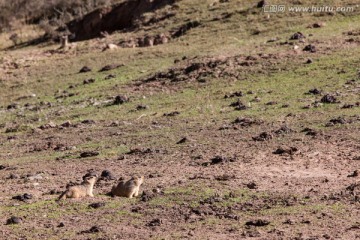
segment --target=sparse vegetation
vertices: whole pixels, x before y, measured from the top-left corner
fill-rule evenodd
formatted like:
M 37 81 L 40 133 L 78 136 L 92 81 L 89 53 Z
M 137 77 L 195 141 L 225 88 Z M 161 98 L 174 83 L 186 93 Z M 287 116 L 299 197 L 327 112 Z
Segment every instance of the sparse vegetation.
M 358 233 L 359 197 L 358 168 L 360 137 L 359 97 L 360 11 L 329 14 L 311 13 L 264 13 L 255 1 L 234 1 L 182 0 L 154 12 L 147 12 L 129 31 L 106 34 L 102 37 L 78 42 L 75 49 L 59 49 L 59 45 L 49 41 L 32 47 L 22 43 L 37 37 L 49 25 L 49 32 L 61 24 L 114 1 L 58 1 L 36 2 L 0 1 L 3 31 L 15 24 L 6 17 L 16 10 L 12 15 L 21 22 L 17 27 L 18 38 L 9 38 L 14 32 L 2 32 L 0 38 L 0 59 L 0 165 L 2 230 L 8 239 L 84 239 L 112 239 L 116 238 L 139 239 L 213 238 L 224 239 L 254 238 L 273 239 L 356 239 Z M 68 199 L 60 203 L 54 202 L 69 184 L 78 185 L 89 171 L 99 174 L 105 170 L 112 173 L 111 178 L 102 178 L 94 185 L 94 198 Z M 131 199 L 109 196 L 111 187 L 117 185 L 120 179 L 129 179 L 132 175 L 145 176 L 138 197 Z M 168 43 L 124 49 L 120 43 L 162 34 L 170 36 Z M 201 23 L 175 38 L 171 34 L 194 21 Z M 356 6 L 357 0 L 337 1 L 331 0 L 328 5 Z M 294 5 L 306 6 L 323 2 L 291 1 Z M 20 200 L 12 197 L 30 193 L 33 198 Z M 12 216 L 22 220 L 17 224 L 5 224 Z M 302 50 L 309 44 L 316 46 L 314 53 Z M 289 40 L 298 31 L 306 38 Z M 25 23 L 45 24 L 40 32 L 39 28 Z M 111 43 L 119 47 L 112 50 L 104 47 Z M 78 73 L 85 66 L 90 70 Z

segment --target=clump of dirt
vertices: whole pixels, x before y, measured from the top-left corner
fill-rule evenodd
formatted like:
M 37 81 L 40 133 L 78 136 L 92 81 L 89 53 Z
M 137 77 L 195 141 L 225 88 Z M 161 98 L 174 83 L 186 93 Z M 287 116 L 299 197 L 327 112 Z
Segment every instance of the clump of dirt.
M 320 101 L 323 103 L 339 103 L 339 102 L 335 96 L 330 94 L 327 94 L 323 96 Z
M 265 141 L 270 140 L 274 137 L 273 136 L 271 133 L 263 132 L 261 133 L 257 136 L 251 138 L 255 141 Z
M 107 170 L 106 170 L 102 171 L 102 172 L 99 179 L 100 180 L 108 181 L 115 180 L 116 178 L 111 171 Z
M 83 82 L 84 85 L 94 83 L 95 81 L 95 79 L 91 78 L 89 79 L 85 79 Z
M 246 110 L 248 107 L 244 104 L 242 103 L 240 99 L 238 99 L 238 100 L 230 104 L 229 106 L 234 107 L 234 110 L 238 110 L 238 111 L 242 110 Z
M 222 163 L 231 162 L 235 162 L 236 160 L 236 158 L 234 157 L 227 157 L 219 156 L 215 156 L 215 157 L 211 159 L 211 165 L 219 164 Z
M 282 155 L 284 154 L 293 155 L 298 152 L 298 148 L 294 147 L 280 147 L 276 149 L 273 153 L 274 154 Z
M 124 66 L 124 64 L 109 64 L 111 65 L 107 65 L 100 69 L 99 72 L 109 71 L 120 67 Z
M 80 158 L 86 158 L 91 157 L 98 156 L 100 153 L 96 151 L 84 151 L 86 152 L 82 152 L 80 155 Z
M 173 117 L 178 115 L 181 113 L 178 111 L 174 111 L 169 113 L 164 113 L 163 116 L 168 117 Z
M 304 129 L 300 132 L 305 132 L 306 134 L 304 135 L 314 136 L 314 137 L 318 135 L 319 133 L 313 129 L 309 128 L 306 128 Z
M 250 226 L 261 227 L 269 225 L 271 223 L 268 220 L 258 219 L 254 220 L 248 221 L 244 224 L 247 226 Z
M 26 193 L 22 195 L 18 195 L 11 198 L 19 201 L 27 202 L 26 201 L 31 199 L 34 197 L 30 194 Z
M 87 234 L 94 233 L 98 233 L 103 231 L 100 227 L 96 226 L 91 227 L 90 229 L 86 230 L 80 232 L 79 234 Z
M 315 46 L 310 44 L 310 45 L 305 46 L 303 50 L 303 51 L 307 51 L 313 53 L 315 53 L 317 51 Z
M 238 126 L 244 127 L 248 127 L 254 125 L 259 125 L 263 123 L 263 121 L 250 118 L 244 117 L 240 117 L 236 118 L 233 122 L 233 124 L 240 125 Z
M 279 130 L 274 131 L 274 133 L 279 135 L 282 134 L 286 134 L 294 132 L 294 130 L 286 126 L 283 126 L 278 129 Z
M 239 91 L 235 91 L 237 92 L 233 92 L 225 95 L 224 97 L 225 99 L 229 98 L 240 97 L 244 96 L 243 92 Z
M 11 217 L 8 219 L 7 218 L 6 225 L 8 225 L 20 224 L 22 223 L 22 219 L 18 217 L 13 216 Z
M 119 95 L 117 96 L 116 96 L 114 100 L 113 105 L 119 105 L 129 102 L 129 98 L 127 96 L 123 95 Z
M 297 32 L 293 34 L 290 38 L 290 40 L 295 40 L 304 39 L 305 37 L 305 35 L 300 32 Z
M 95 203 L 89 204 L 89 208 L 92 208 L 97 209 L 105 206 L 106 204 L 103 202 L 97 202 L 99 203 Z
M 309 94 L 318 95 L 322 93 L 322 91 L 316 88 L 312 89 L 310 89 L 307 94 Z
M 90 72 L 93 70 L 87 66 L 85 66 L 83 67 L 79 70 L 79 73 L 83 73 Z

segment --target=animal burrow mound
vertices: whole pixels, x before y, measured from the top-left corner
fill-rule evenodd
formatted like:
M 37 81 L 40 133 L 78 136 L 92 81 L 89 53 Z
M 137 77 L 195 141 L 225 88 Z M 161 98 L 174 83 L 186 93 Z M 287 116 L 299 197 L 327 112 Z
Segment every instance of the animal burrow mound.
M 100 36 L 104 32 L 111 33 L 117 30 L 122 30 L 131 29 L 134 25 L 135 20 L 140 18 L 144 13 L 151 12 L 169 5 L 174 4 L 176 0 L 129 0 L 110 7 L 106 7 L 98 9 L 86 15 L 81 19 L 77 19 L 68 23 L 67 28 L 74 36 L 73 41 L 79 41 L 86 40 Z
M 170 68 L 165 71 L 156 73 L 141 79 L 136 80 L 134 84 L 135 86 L 139 86 L 156 82 L 158 82 L 162 85 L 169 83 L 174 83 L 188 81 L 194 81 L 203 82 L 203 80 L 209 77 L 221 78 L 222 77 L 232 77 L 237 78 L 241 77 L 241 73 L 240 69 L 245 68 L 259 64 L 257 57 L 236 55 L 237 56 L 223 57 L 205 57 L 201 58 L 195 57 L 191 59 L 184 58 L 184 60 L 178 62 L 175 66 Z M 261 58 L 265 58 L 264 56 L 260 56 Z M 270 58 L 273 56 L 269 56 L 266 58 Z

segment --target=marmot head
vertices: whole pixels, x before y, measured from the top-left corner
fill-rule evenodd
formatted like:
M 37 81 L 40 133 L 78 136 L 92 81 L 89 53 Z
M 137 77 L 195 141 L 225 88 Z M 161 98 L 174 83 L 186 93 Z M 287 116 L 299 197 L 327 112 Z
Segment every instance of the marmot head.
M 96 180 L 97 180 L 97 176 L 95 175 L 86 177 L 83 179 L 85 183 L 94 184 L 95 184 Z

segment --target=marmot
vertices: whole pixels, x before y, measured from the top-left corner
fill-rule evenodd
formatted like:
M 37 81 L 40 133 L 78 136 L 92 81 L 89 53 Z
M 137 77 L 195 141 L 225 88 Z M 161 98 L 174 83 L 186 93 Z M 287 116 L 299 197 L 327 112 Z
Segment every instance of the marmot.
M 57 201 L 68 198 L 79 198 L 87 196 L 94 197 L 93 193 L 93 189 L 95 182 L 96 184 L 97 176 L 89 176 L 84 178 L 83 182 L 79 185 L 72 186 L 70 187 L 60 195 Z
M 139 194 L 139 189 L 144 180 L 144 176 L 140 176 L 142 177 L 133 177 L 129 180 L 125 182 L 126 181 L 122 180 L 118 183 L 118 185 L 113 187 L 111 191 L 111 195 L 114 196 L 126 197 L 128 198 L 137 197 Z

